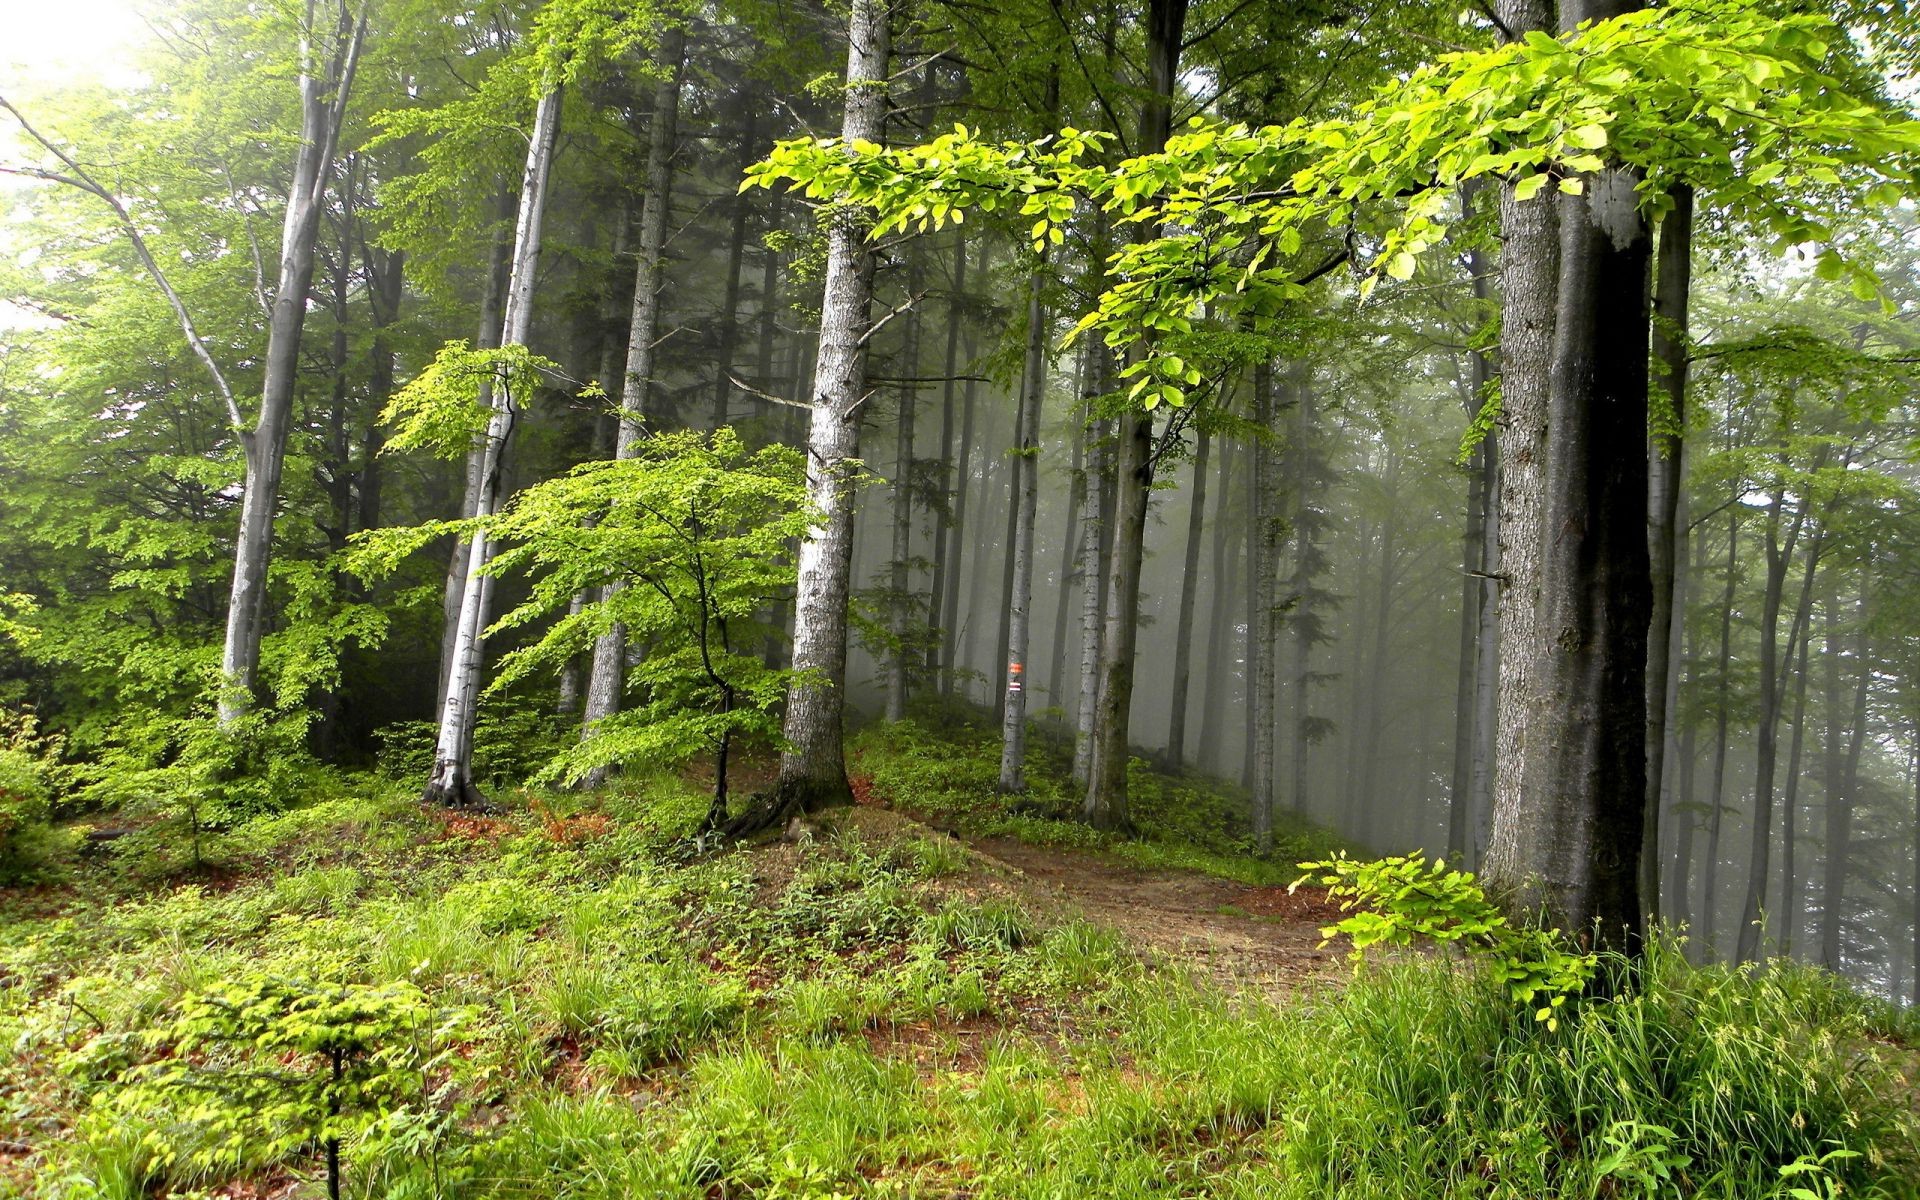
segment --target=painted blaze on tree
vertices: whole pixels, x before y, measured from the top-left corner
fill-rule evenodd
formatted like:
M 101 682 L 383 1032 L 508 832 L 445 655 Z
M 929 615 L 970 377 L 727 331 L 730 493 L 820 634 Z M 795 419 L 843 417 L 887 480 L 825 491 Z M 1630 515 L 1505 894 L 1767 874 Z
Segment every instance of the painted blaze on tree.
M 1646 223 L 1663 215 L 1677 186 L 1689 187 L 1731 223 L 1769 236 L 1778 252 L 1813 250 L 1823 278 L 1847 278 L 1863 300 L 1880 294 L 1875 275 L 1837 243 L 1827 218 L 1838 195 L 1885 207 L 1910 194 L 1920 160 L 1920 126 L 1882 104 L 1861 81 L 1847 33 L 1827 14 L 1780 14 L 1748 0 L 1700 0 L 1593 22 L 1557 37 L 1536 29 L 1497 49 L 1450 55 L 1383 90 L 1350 116 L 1256 129 L 1196 120 L 1160 153 L 1107 162 L 1108 135 L 1068 129 L 1041 141 L 988 144 L 964 126 L 921 146 L 892 150 L 861 140 L 785 141 L 748 179 L 873 208 L 875 235 L 940 227 L 972 207 L 1028 217 L 1035 246 L 1059 240 L 1061 227 L 1089 203 L 1119 219 L 1163 228 L 1162 236 L 1130 243 L 1109 262 L 1109 285 L 1071 334 L 1099 336 L 1124 359 L 1123 390 L 1137 406 L 1184 405 L 1223 370 L 1196 329 L 1200 312 L 1261 327 L 1305 288 L 1332 237 L 1375 248 L 1360 286 L 1363 296 L 1383 279 L 1410 279 L 1421 254 L 1445 241 L 1459 187 L 1479 179 L 1505 183 L 1514 204 L 1561 199 L 1576 208 L 1582 236 L 1639 245 L 1637 268 L 1579 251 L 1579 266 L 1644 276 Z M 1493 856 L 1490 884 L 1525 915 L 1631 943 L 1640 920 L 1635 837 L 1612 838 L 1593 824 L 1640 810 L 1644 772 L 1600 770 L 1594 756 L 1540 737 L 1512 741 L 1496 808 L 1495 843 L 1505 837 L 1513 853 Z M 1545 354 L 1505 364 L 1511 391 L 1525 370 L 1554 402 L 1542 470 L 1528 476 L 1543 514 L 1583 520 L 1591 554 L 1644 537 L 1645 500 L 1614 513 L 1593 498 L 1625 494 L 1626 480 L 1604 480 L 1607 453 L 1644 454 L 1647 377 L 1643 360 L 1615 380 L 1575 379 L 1600 363 L 1601 306 L 1554 312 Z M 1538 608 L 1539 620 L 1503 622 L 1503 655 L 1552 658 L 1549 640 L 1573 629 L 1581 661 L 1557 663 L 1536 698 L 1570 714 L 1593 713 L 1645 684 L 1645 638 L 1643 549 L 1639 582 L 1619 589 L 1632 611 L 1589 614 L 1623 635 L 1590 642 L 1578 618 L 1583 584 L 1540 556 L 1508 559 L 1505 604 Z M 1626 402 L 1618 444 L 1570 436 L 1608 416 L 1580 400 L 1604 393 Z M 1552 296 L 1617 294 L 1594 280 L 1567 282 L 1553 265 Z M 1540 583 L 1551 575 L 1562 603 L 1544 605 Z M 1562 822 L 1579 836 L 1547 839 Z

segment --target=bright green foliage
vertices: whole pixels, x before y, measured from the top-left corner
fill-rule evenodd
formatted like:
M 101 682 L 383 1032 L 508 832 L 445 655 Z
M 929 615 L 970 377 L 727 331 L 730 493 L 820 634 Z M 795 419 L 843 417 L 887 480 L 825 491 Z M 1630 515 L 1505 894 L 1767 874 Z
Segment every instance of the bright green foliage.
M 529 600 L 502 617 L 495 630 L 526 626 L 555 613 L 563 614 L 538 641 L 505 657 L 492 687 L 496 691 L 584 650 L 595 637 L 619 626 L 645 653 L 627 682 L 634 702 L 600 723 L 551 768 L 550 774 L 571 781 L 599 764 L 676 764 L 705 753 L 723 757 L 736 739 L 772 740 L 778 733 L 772 707 L 784 696 L 790 673 L 765 666 L 762 613 L 793 584 L 793 543 L 812 523 L 799 453 L 783 446 L 751 451 L 731 429 L 708 434 L 680 432 L 650 436 L 631 459 L 590 463 L 528 490 L 489 528 L 504 546 L 489 570 L 527 573 L 534 582 Z M 575 594 L 613 589 L 572 617 L 564 615 Z
M 159 1113 L 195 1131 L 185 1167 L 210 1172 L 280 1158 L 312 1143 L 328 1146 L 336 1157 L 340 1143 L 375 1131 L 385 1138 L 402 1138 L 442 1119 L 434 1107 L 429 1078 L 455 1062 L 448 1045 L 459 1015 L 435 1014 L 420 989 L 410 984 L 315 983 L 257 973 L 183 996 L 170 1020 L 146 1033 L 143 1048 L 163 1056 L 125 1072 L 112 1103 L 130 1115 Z M 147 1150 L 158 1167 L 172 1168 L 183 1153 L 160 1124 L 147 1133 Z
M 1598 956 L 1569 949 L 1559 929 L 1518 928 L 1489 900 L 1471 873 L 1447 869 L 1444 862 L 1416 853 L 1368 861 L 1354 860 L 1341 853 L 1328 860 L 1300 863 L 1300 869 L 1313 873 L 1294 883 L 1317 881 L 1351 915 L 1321 931 L 1328 940 L 1342 933 L 1351 939 L 1356 961 L 1373 945 L 1412 946 L 1422 939 L 1459 944 L 1480 951 L 1494 966 L 1515 1001 L 1535 1008 L 1534 1016 L 1551 1030 L 1558 1028 L 1560 1010 L 1588 986 L 1598 969 Z
M 1307 251 L 1330 230 L 1370 229 L 1378 238 L 1365 288 L 1384 276 L 1410 279 L 1419 255 L 1442 242 L 1459 185 L 1483 178 L 1510 182 L 1522 200 L 1553 186 L 1577 194 L 1605 168 L 1631 168 L 1640 206 L 1657 215 L 1672 183 L 1687 182 L 1737 222 L 1765 233 L 1779 250 L 1820 242 L 1823 272 L 1851 276 L 1856 296 L 1878 296 L 1876 276 L 1837 245 L 1828 215 L 1842 196 L 1890 206 L 1906 195 L 1920 157 L 1920 128 L 1849 82 L 1848 33 L 1823 14 L 1782 15 L 1751 0 L 1692 0 L 1631 13 L 1558 39 L 1538 33 L 1498 49 L 1452 54 L 1387 87 L 1351 116 L 1256 129 L 1197 120 L 1160 153 L 1108 165 L 1097 160 L 1110 135 L 1071 130 L 1035 142 L 989 145 L 964 126 L 925 145 L 895 150 L 827 141 L 786 141 L 749 175 L 747 186 L 789 181 L 816 198 L 834 198 L 877 210 L 875 236 L 909 228 L 936 229 L 973 207 L 1031 218 L 1035 246 L 1057 241 L 1084 196 L 1124 222 L 1168 230 L 1124 247 L 1110 263 L 1111 285 L 1075 331 L 1097 330 L 1115 349 L 1152 346 L 1126 368 L 1130 399 L 1142 405 L 1183 404 L 1206 373 L 1182 352 L 1203 308 L 1216 318 L 1269 320 L 1302 291 L 1302 280 L 1337 263 L 1344 250 Z M 1384 219 L 1377 206 L 1403 200 L 1406 206 Z
M 475 348 L 463 340 L 448 342 L 418 375 L 393 395 L 380 419 L 395 428 L 387 444 L 391 451 L 423 449 L 445 458 L 468 454 L 474 440 L 486 430 L 491 410 L 481 400 L 483 386 L 499 390 L 507 403 L 525 405 L 539 385 L 544 372 L 560 372 L 560 365 L 517 344 L 493 348 Z
M 64 739 L 42 734 L 32 712 L 10 713 L 0 709 L 0 884 L 16 882 L 38 868 L 54 837 L 48 825 L 56 778 L 61 774 L 57 762 Z

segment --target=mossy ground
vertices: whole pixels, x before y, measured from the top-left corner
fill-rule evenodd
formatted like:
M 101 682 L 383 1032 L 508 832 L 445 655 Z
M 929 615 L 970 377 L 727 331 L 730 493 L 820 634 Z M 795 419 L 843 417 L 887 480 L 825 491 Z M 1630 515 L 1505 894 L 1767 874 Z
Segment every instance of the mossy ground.
M 119 1073 L 145 1051 L 136 1039 L 188 992 L 242 972 L 416 983 L 439 1012 L 462 1012 L 452 1069 L 435 1078 L 435 1121 L 372 1131 L 346 1145 L 347 1195 L 495 1197 L 1320 1197 L 1771 1196 L 1844 1182 L 1850 1194 L 1916 1195 L 1908 1053 L 1897 1016 L 1815 972 L 1721 973 L 1657 956 L 1637 997 L 1594 1004 L 1555 1034 L 1533 1026 L 1473 964 L 1428 955 L 1285 996 L 1223 984 L 1174 953 L 1082 918 L 991 859 L 991 839 L 1015 836 L 1105 865 L 1262 887 L 1292 879 L 1291 861 L 1331 845 L 1309 829 L 1288 829 L 1282 856 L 1249 857 L 1232 792 L 1139 771 L 1140 843 L 1095 838 L 1056 817 L 1066 788 L 1045 746 L 1036 751 L 1034 795 L 1017 811 L 992 793 L 991 746 L 978 730 L 905 726 L 863 732 L 852 745 L 857 790 L 958 832 L 863 807 L 830 814 L 803 839 L 690 858 L 676 847 L 706 812 L 698 789 L 673 778 L 634 780 L 593 796 L 508 796 L 501 816 L 448 817 L 370 779 L 211 839 L 204 872 L 132 871 L 133 862 L 74 863 L 64 880 L 0 900 L 0 1194 L 69 1197 L 320 1195 L 314 1153 L 187 1166 L 200 1133 L 190 1113 L 116 1108 Z M 1788 1179 L 1779 1169 L 1841 1147 L 1858 1155 Z

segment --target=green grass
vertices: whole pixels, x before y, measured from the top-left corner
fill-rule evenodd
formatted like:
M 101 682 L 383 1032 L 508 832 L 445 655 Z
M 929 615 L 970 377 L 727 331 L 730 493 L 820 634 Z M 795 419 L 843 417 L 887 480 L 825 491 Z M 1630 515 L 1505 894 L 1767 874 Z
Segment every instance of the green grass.
M 998 792 L 1000 734 L 973 714 L 949 710 L 902 723 L 870 725 L 856 734 L 849 745 L 853 774 L 870 782 L 874 796 L 942 825 L 976 836 L 1007 836 L 1042 847 L 1099 852 L 1121 863 L 1153 870 L 1186 870 L 1260 886 L 1292 883 L 1300 875 L 1294 864 L 1355 848 L 1325 830 L 1285 813 L 1276 813 L 1273 850 L 1265 856 L 1255 855 L 1248 794 L 1207 776 L 1168 774 L 1135 757 L 1129 764 L 1129 799 L 1138 837 L 1129 838 L 1098 832 L 1077 821 L 1081 796 L 1070 780 L 1070 746 L 1041 735 L 1031 739 L 1026 766 L 1028 793 L 1014 798 Z
M 0 1156 L 0 1194 L 73 1199 L 203 1195 L 236 1179 L 318 1197 L 318 1153 L 249 1154 L 201 1167 L 163 1153 L 208 1145 L 202 1113 L 125 1109 L 122 1071 L 160 1052 L 141 1040 L 188 992 L 245 972 L 416 984 L 452 1026 L 427 1093 L 344 1146 L 348 1196 L 497 1198 L 1168 1197 L 1388 1200 L 1687 1197 L 1885 1196 L 1920 1197 L 1908 1034 L 1897 1014 L 1804 967 L 1742 972 L 1697 969 L 1661 949 L 1631 999 L 1591 1001 L 1555 1032 L 1538 1025 L 1471 962 L 1419 955 L 1286 1004 L 1224 992 L 1165 961 L 1144 961 L 1111 930 L 1020 907 L 956 840 L 912 824 L 833 814 L 813 841 L 681 862 L 663 849 L 704 810 L 678 781 L 654 778 L 588 797 L 528 797 L 502 819 L 448 824 L 393 793 L 334 799 L 231 830 L 218 846 L 224 873 L 193 884 L 130 885 L 113 866 L 74 866 L 63 890 L 0 895 L 0 1141 L 33 1148 Z M 978 782 L 980 744 L 898 728 L 861 735 L 859 763 L 906 808 L 993 830 L 1012 817 Z M 1143 846 L 1264 879 L 1281 864 L 1235 857 L 1236 828 L 1206 832 L 1233 797 L 1168 780 L 1164 803 L 1193 803 L 1196 816 L 1157 809 Z M 1781 1175 L 1841 1148 L 1819 1171 Z

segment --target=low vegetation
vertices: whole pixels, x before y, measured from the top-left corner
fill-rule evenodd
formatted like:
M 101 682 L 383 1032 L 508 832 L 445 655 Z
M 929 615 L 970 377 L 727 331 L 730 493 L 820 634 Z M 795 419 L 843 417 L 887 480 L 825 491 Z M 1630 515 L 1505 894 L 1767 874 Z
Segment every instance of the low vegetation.
M 1045 811 L 1012 813 L 990 796 L 991 741 L 909 725 L 864 733 L 857 745 L 863 803 L 778 844 L 695 858 L 680 839 L 706 817 L 704 789 L 664 775 L 588 796 L 521 794 L 497 817 L 447 816 L 376 780 L 208 835 L 208 866 L 156 878 L 94 861 L 70 861 L 59 880 L 6 894 L 1 946 L 0 1189 L 41 1197 L 322 1195 L 336 1147 L 341 1195 L 373 1197 L 1417 1197 L 1914 1195 L 1920 1185 L 1904 1032 L 1893 1013 L 1813 969 L 1700 970 L 1661 947 L 1628 998 L 1592 993 L 1551 1030 L 1476 956 L 1413 955 L 1286 1001 L 1229 992 L 1066 912 L 1033 909 L 1003 871 L 957 838 L 874 805 L 883 799 L 964 831 L 1067 841 Z M 1189 836 L 1170 814 L 1231 805 L 1231 794 L 1139 766 L 1147 839 L 1091 847 L 1156 867 L 1192 863 L 1262 881 L 1297 871 L 1238 853 L 1236 830 Z M 1059 780 L 1043 746 L 1035 750 L 1036 801 Z M 109 853 L 142 856 L 148 841 L 129 837 Z

